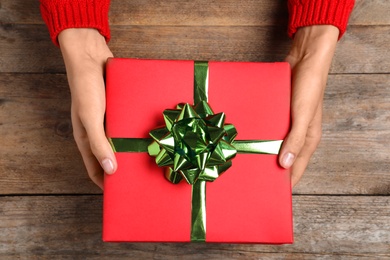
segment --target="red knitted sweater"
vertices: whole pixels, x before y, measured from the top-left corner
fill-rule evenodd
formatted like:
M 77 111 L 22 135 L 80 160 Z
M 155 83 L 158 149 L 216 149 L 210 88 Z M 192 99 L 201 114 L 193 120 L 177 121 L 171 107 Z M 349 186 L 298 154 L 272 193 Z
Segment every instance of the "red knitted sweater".
M 40 7 L 42 16 L 49 30 L 52 41 L 58 46 L 57 36 L 63 30 L 69 28 L 96 28 L 109 42 L 110 34 L 108 16 L 110 0 L 40 0 Z M 299 27 L 314 25 L 322 25 L 326 24 L 335 26 L 340 30 L 339 39 L 344 34 L 347 24 L 349 16 L 353 8 L 355 0 L 288 0 L 289 16 L 288 34 L 291 38 Z

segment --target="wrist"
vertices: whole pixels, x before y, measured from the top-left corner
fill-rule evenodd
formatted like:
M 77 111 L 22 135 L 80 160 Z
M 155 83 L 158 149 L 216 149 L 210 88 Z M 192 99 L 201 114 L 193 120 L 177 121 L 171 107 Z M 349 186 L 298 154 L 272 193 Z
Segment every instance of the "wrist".
M 77 93 L 76 89 L 81 88 L 86 88 L 85 84 L 79 82 L 88 82 L 93 81 L 97 78 L 103 79 L 104 69 L 107 58 L 113 56 L 106 43 L 105 39 L 97 30 L 93 29 L 81 28 L 83 29 L 66 29 L 61 32 L 58 38 L 67 73 L 68 81 L 71 91 Z
M 295 41 L 295 38 L 301 38 L 303 37 L 312 41 L 321 41 L 331 43 L 337 43 L 339 35 L 340 32 L 338 28 L 332 25 L 314 25 L 310 26 L 300 27 L 295 35 L 294 39 Z
M 107 58 L 113 56 L 109 48 L 108 47 L 104 37 L 95 29 L 87 28 L 73 28 L 64 30 L 59 34 L 58 39 L 63 58 L 66 66 L 67 72 L 73 74 L 79 72 L 80 68 L 83 72 L 87 68 L 93 67 L 97 65 L 102 68 L 103 68 Z
M 323 61 L 329 63 L 333 57 L 338 40 L 339 32 L 338 28 L 334 26 L 330 25 L 313 25 L 299 28 L 295 35 L 293 42 L 292 47 L 288 55 L 288 59 L 293 59 L 297 62 L 302 59 L 307 58 L 313 57 L 320 63 Z
M 89 54 L 92 56 L 108 49 L 105 39 L 96 29 L 88 28 L 72 28 L 64 30 L 58 35 L 58 39 L 62 53 L 74 53 L 83 54 L 81 53 Z

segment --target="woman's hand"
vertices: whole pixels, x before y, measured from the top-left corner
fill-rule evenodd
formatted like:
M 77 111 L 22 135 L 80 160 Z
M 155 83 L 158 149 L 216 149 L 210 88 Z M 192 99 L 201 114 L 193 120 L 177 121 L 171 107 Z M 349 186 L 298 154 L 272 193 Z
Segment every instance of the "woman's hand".
M 104 131 L 105 97 L 104 71 L 107 58 L 113 56 L 107 45 L 104 37 L 96 29 L 86 29 L 66 29 L 59 34 L 58 39 L 66 68 L 68 80 L 71 92 L 72 102 L 71 112 L 74 138 L 81 153 L 82 157 L 90 178 L 103 190 L 103 168 L 106 173 L 111 174 L 115 172 L 117 165 L 115 157 Z
M 335 50 L 339 35 L 339 31 L 336 27 L 329 25 L 318 25 L 300 28 L 295 35 L 291 49 L 285 60 L 290 63 L 292 71 L 292 102 L 291 106 L 292 126 L 290 131 L 284 142 L 280 152 L 279 161 L 280 165 L 285 168 L 291 168 L 292 178 L 292 186 L 295 186 L 301 178 L 305 170 L 312 155 L 320 142 L 322 130 L 322 109 L 324 92 L 326 85 L 328 73 Z

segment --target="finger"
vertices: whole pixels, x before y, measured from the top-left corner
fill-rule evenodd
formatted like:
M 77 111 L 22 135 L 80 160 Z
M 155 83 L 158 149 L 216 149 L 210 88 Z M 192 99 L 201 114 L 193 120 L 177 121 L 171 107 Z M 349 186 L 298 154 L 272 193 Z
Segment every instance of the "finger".
M 95 109 L 94 106 L 98 102 L 92 102 L 89 106 L 85 106 L 89 112 L 85 112 L 84 109 L 79 109 L 80 116 L 80 120 L 85 129 L 90 148 L 93 154 L 96 158 L 100 165 L 107 174 L 112 174 L 116 171 L 117 165 L 116 159 L 110 144 L 109 143 L 105 134 L 104 127 L 104 117 L 105 105 L 99 105 Z
M 91 180 L 98 186 L 103 190 L 103 170 L 95 156 L 92 152 L 87 133 L 81 123 L 78 117 L 72 112 L 72 117 L 73 133 L 75 141 L 80 152 L 85 166 L 88 174 Z
M 90 149 L 97 160 L 106 173 L 111 174 L 115 172 L 117 167 L 115 156 L 105 134 L 104 127 L 105 101 L 105 91 L 103 77 L 94 77 L 92 81 L 88 81 L 88 78 L 82 81 L 90 84 L 83 83 L 83 93 L 78 93 L 77 90 L 73 91 L 72 96 L 72 101 L 75 101 L 77 109 L 75 109 L 76 117 L 78 117 L 81 125 L 85 128 Z M 89 97 L 85 100 L 85 95 Z
M 303 175 L 311 157 L 317 148 L 321 138 L 322 132 L 321 121 L 322 123 L 322 101 L 318 107 L 314 118 L 308 129 L 305 140 L 304 144 L 301 150 L 292 167 L 291 174 L 291 181 L 293 188 L 297 184 Z
M 312 123 L 312 121 L 316 114 L 316 113 L 320 103 L 322 107 L 322 99 L 326 81 L 322 79 L 321 71 L 317 72 L 314 68 L 309 69 L 306 67 L 307 63 L 303 62 L 303 64 L 299 63 L 294 67 L 292 83 L 293 87 L 292 102 L 291 106 L 292 126 L 288 135 L 284 141 L 280 152 L 279 161 L 280 165 L 285 168 L 290 168 L 294 163 L 301 151 L 304 145 L 309 127 Z
M 116 159 L 110 144 L 109 143 L 105 134 L 103 125 L 97 126 L 93 129 L 87 129 L 88 137 L 90 145 L 91 151 L 98 161 L 103 169 L 107 174 L 113 174 L 116 170 L 117 166 Z

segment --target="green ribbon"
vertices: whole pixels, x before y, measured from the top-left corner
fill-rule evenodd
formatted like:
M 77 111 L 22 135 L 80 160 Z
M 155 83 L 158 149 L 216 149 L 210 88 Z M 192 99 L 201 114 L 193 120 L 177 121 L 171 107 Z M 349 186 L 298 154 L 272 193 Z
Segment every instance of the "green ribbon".
M 206 181 L 214 181 L 232 165 L 232 159 L 239 153 L 272 154 L 278 154 L 283 140 L 270 141 L 256 140 L 234 140 L 237 134 L 235 127 L 230 124 L 225 124 L 225 113 L 215 114 L 207 102 L 208 84 L 208 62 L 195 62 L 194 77 L 194 106 L 187 104 L 180 104 L 174 109 L 167 109 L 163 113 L 165 125 L 150 131 L 151 138 L 113 138 L 109 140 L 115 152 L 147 152 L 154 157 L 158 166 L 166 168 L 166 178 L 171 182 L 176 184 L 183 180 L 192 185 L 191 241 L 204 242 L 206 235 Z

